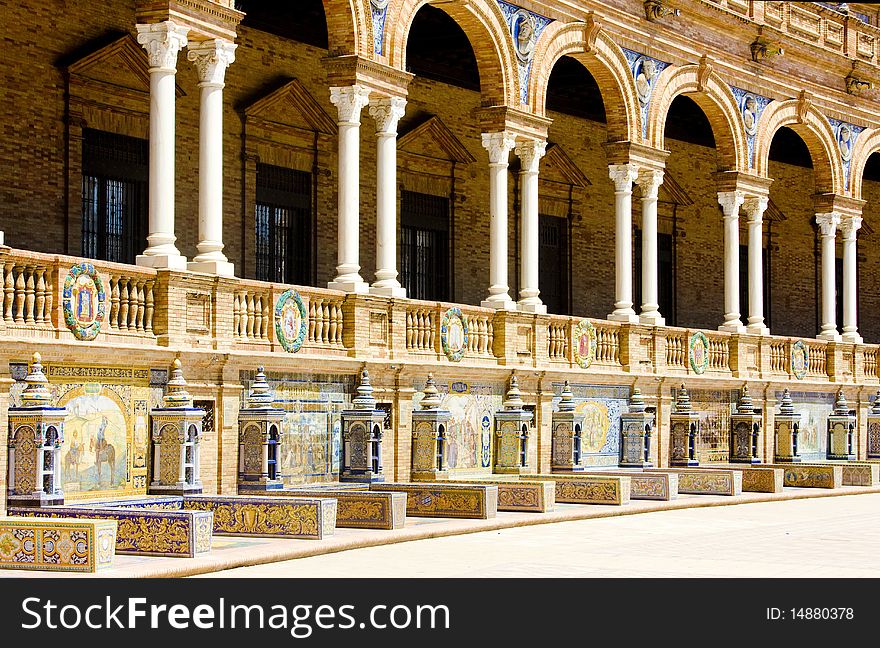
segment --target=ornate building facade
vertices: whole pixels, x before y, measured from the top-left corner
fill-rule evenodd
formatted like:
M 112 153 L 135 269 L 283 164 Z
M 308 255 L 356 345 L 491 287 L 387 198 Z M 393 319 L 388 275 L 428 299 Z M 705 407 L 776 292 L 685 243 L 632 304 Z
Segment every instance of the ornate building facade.
M 0 413 L 20 405 L 27 360 L 40 351 L 55 406 L 68 409 L 58 471 L 68 498 L 147 493 L 150 477 L 149 410 L 159 407 L 171 360 L 180 357 L 196 407 L 208 412 L 199 436 L 203 492 L 235 493 L 239 471 L 238 411 L 245 408 L 257 365 L 263 366 L 285 420 L 277 471 L 285 485 L 337 480 L 342 467 L 342 411 L 349 410 L 357 376 L 367 368 L 384 421 L 377 463 L 391 480 L 410 480 L 413 422 L 428 372 L 433 372 L 447 419 L 439 462 L 452 478 L 490 474 L 495 464 L 494 420 L 514 373 L 526 413 L 518 466 L 545 473 L 551 470 L 551 424 L 566 380 L 582 427 L 577 456 L 585 467 L 617 466 L 621 459 L 621 420 L 637 387 L 655 423 L 643 463 L 667 467 L 671 460 L 670 418 L 679 388 L 686 382 L 697 431 L 693 462 L 730 462 L 730 417 L 744 385 L 762 422 L 753 457 L 774 461 L 774 413 L 786 387 L 801 417 L 799 451 L 807 460 L 827 457 L 826 424 L 842 389 L 856 416 L 852 455 L 866 459 L 880 335 L 880 256 L 872 246 L 880 184 L 880 116 L 875 85 L 880 81 L 880 14 L 871 5 L 737 0 L 539 0 L 301 0 L 284 9 L 261 2 L 118 0 L 97 5 L 36 1 L 3 7 L 7 34 L 0 154 L 3 301 L 0 322 Z

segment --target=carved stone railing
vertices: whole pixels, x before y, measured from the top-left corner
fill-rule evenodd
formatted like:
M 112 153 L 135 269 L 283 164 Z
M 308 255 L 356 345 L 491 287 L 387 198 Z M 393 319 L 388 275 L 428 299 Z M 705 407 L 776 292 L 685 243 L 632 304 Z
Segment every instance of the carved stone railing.
M 345 323 L 343 309 L 345 299 L 343 294 L 332 291 L 321 291 L 317 289 L 301 288 L 301 294 L 307 302 L 308 323 L 307 336 L 307 345 L 318 347 L 344 347 Z
M 439 312 L 438 307 L 419 304 L 414 304 L 407 307 L 406 312 L 406 348 L 408 352 L 436 352 L 436 346 L 437 330 L 439 326 Z
M 708 371 L 725 372 L 730 372 L 730 338 L 728 334 L 712 333 L 707 333 L 708 345 Z
M 468 327 L 468 353 L 478 356 L 494 356 L 494 311 L 486 309 L 477 309 L 470 307 L 462 307 L 462 312 L 467 321 Z
M 784 375 L 790 373 L 790 360 L 791 356 L 790 349 L 790 342 L 786 340 L 782 340 L 774 338 L 769 344 L 769 370 L 771 374 Z
M 872 378 L 877 378 L 877 348 L 866 348 L 862 350 L 863 360 L 863 372 L 865 377 Z
M 669 329 L 664 332 L 666 341 L 666 366 L 669 368 L 686 368 L 688 363 L 688 340 L 687 333 Z
M 806 343 L 808 351 L 808 359 L 807 376 L 816 377 L 827 378 L 827 346 L 824 342 L 811 341 Z
M 569 319 L 560 319 L 562 320 L 552 319 L 548 326 L 548 354 L 550 361 L 569 361 L 568 351 L 570 335 L 571 337 Z
M 597 341 L 596 363 L 606 365 L 620 365 L 620 326 L 617 324 L 613 324 L 605 322 L 593 322 L 596 329 Z
M 271 289 L 268 285 L 254 282 L 239 281 L 239 287 L 234 291 L 233 300 L 233 337 L 240 342 L 269 342 L 272 316 L 272 298 Z

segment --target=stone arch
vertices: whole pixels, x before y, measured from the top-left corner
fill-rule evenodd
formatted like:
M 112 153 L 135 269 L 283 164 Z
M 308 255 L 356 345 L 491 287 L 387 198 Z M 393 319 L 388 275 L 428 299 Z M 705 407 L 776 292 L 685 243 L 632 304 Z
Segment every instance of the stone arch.
M 664 149 L 664 138 L 665 124 L 670 106 L 677 96 L 684 95 L 694 100 L 706 115 L 712 128 L 719 160 L 719 170 L 730 171 L 747 171 L 749 166 L 747 138 L 736 100 L 728 86 L 719 75 L 711 70 L 711 65 L 704 64 L 666 68 L 660 75 L 653 90 L 647 120 L 647 137 L 649 145 L 658 149 Z
M 771 142 L 779 128 L 787 126 L 796 132 L 804 141 L 810 153 L 814 168 L 816 193 L 830 193 L 845 195 L 843 167 L 831 125 L 823 115 L 804 98 L 770 103 L 764 111 L 759 121 L 754 154 L 756 173 L 763 177 L 768 177 L 769 153 Z
M 328 48 L 330 56 L 349 55 L 361 55 L 369 58 L 373 58 L 372 36 L 372 20 L 370 6 L 370 0 L 322 0 L 327 24 L 328 40 Z
M 474 51 L 479 72 L 483 106 L 503 105 L 519 106 L 518 94 L 519 88 L 517 65 L 510 34 L 503 14 L 495 0 L 461 0 L 456 2 L 439 3 L 434 5 L 449 15 L 464 31 Z M 386 22 L 385 46 L 390 65 L 401 70 L 406 70 L 406 47 L 410 29 L 416 14 L 425 4 L 435 4 L 429 0 L 398 0 L 389 4 L 389 12 Z
M 862 182 L 865 169 L 869 158 L 874 153 L 880 152 L 880 129 L 867 129 L 861 133 L 854 146 L 850 166 L 849 188 L 853 197 L 858 199 L 862 199 Z
M 552 22 L 544 31 L 536 46 L 528 91 L 529 103 L 536 115 L 544 116 L 546 112 L 546 96 L 550 76 L 557 61 L 564 56 L 570 56 L 580 62 L 594 78 L 598 84 L 605 108 L 609 141 L 640 141 L 639 107 L 629 67 L 622 51 L 611 38 L 592 21 L 572 23 Z

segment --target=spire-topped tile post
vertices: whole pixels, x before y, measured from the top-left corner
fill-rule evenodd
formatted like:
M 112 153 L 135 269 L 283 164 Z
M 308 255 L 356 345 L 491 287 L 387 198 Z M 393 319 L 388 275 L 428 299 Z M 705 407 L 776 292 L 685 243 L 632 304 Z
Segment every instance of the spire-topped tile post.
M 240 410 L 238 418 L 239 432 L 239 475 L 238 488 L 239 494 L 283 489 L 283 476 L 281 470 L 281 459 L 285 439 L 283 423 L 286 412 L 282 409 L 274 406 L 274 394 L 266 379 L 264 369 L 261 365 L 258 369 L 246 399 L 246 407 Z
M 671 432 L 670 461 L 670 466 L 696 466 L 700 464 L 697 458 L 699 441 L 702 423 L 699 414 L 691 409 L 690 397 L 683 383 L 676 393 L 675 411 L 670 414 L 670 428 Z
M 528 445 L 530 425 L 533 418 L 533 413 L 524 409 L 525 404 L 519 389 L 517 376 L 513 374 L 510 379 L 509 386 L 502 409 L 495 413 L 495 449 L 493 467 L 493 472 L 501 474 L 518 474 L 529 468 L 528 461 Z
M 9 432 L 8 453 L 7 505 L 11 507 L 36 507 L 63 504 L 64 496 L 61 475 L 60 451 L 64 440 L 64 422 L 67 415 L 67 408 L 52 406 L 53 397 L 48 387 L 49 382 L 43 371 L 40 354 L 34 352 L 29 372 L 25 379 L 26 387 L 21 395 L 21 405 L 8 407 Z
M 630 398 L 628 412 L 621 414 L 621 442 L 619 466 L 643 468 L 654 466 L 651 460 L 651 440 L 653 435 L 655 415 L 647 410 L 641 391 L 638 387 L 634 387 Z
M 370 383 L 368 371 L 365 369 L 360 372 L 356 394 L 352 399 L 352 408 L 342 411 L 342 455 L 340 481 L 363 482 L 379 482 L 384 481 L 382 459 L 382 440 L 385 417 L 385 412 L 376 408 L 376 401 L 372 394 L 374 389 Z
M 734 463 L 745 463 L 754 464 L 761 463 L 760 452 L 760 435 L 762 427 L 762 411 L 754 409 L 752 400 L 747 384 L 741 390 L 735 412 L 730 416 L 730 437 L 729 460 Z
M 779 412 L 774 416 L 775 438 L 775 463 L 795 463 L 801 461 L 798 450 L 798 440 L 800 421 L 800 414 L 795 412 L 790 392 L 785 387 L 779 405 Z
M 172 364 L 171 377 L 166 386 L 166 393 L 163 399 L 163 407 L 151 411 L 153 452 L 152 461 L 152 480 L 148 490 L 149 494 L 197 494 L 202 492 L 200 473 L 200 444 L 205 411 L 194 406 L 183 374 L 181 361 L 178 357 Z
M 852 460 L 856 458 L 854 442 L 854 435 L 856 424 L 856 416 L 850 409 L 842 389 L 838 389 L 833 413 L 827 419 L 827 444 L 826 457 L 830 460 Z
M 447 479 L 449 470 L 447 441 L 448 437 L 448 424 L 452 413 L 442 407 L 442 397 L 435 383 L 433 374 L 429 373 L 418 408 L 412 411 L 411 477 L 412 481 L 435 481 Z
M 551 472 L 578 472 L 584 470 L 582 446 L 583 423 L 584 415 L 576 411 L 576 403 L 568 380 L 566 380 L 560 394 L 560 399 L 552 415 Z
M 880 458 L 880 390 L 879 388 L 871 407 L 868 411 L 867 418 L 867 456 L 869 459 Z

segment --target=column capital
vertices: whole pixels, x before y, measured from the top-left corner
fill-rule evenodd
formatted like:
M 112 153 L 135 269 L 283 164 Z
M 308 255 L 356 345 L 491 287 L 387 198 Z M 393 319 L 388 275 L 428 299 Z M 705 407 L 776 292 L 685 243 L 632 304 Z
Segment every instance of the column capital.
M 377 97 L 369 100 L 369 113 L 376 123 L 376 131 L 378 135 L 383 135 L 396 136 L 398 122 L 404 116 L 407 100 L 402 97 Z
M 180 49 L 187 45 L 187 38 L 190 28 L 169 20 L 160 23 L 146 24 L 137 24 L 137 40 L 147 51 L 149 61 L 150 71 L 159 71 L 176 72 L 177 57 Z
M 545 155 L 547 143 L 545 140 L 524 140 L 519 142 L 515 146 L 515 154 L 520 158 L 521 164 L 521 169 L 523 173 L 538 173 L 540 160 Z
M 338 87 L 330 87 L 330 94 L 331 103 L 338 108 L 338 125 L 360 126 L 360 116 L 362 109 L 368 105 L 370 92 L 368 88 L 358 85 Z
M 499 131 L 501 132 L 482 133 L 482 145 L 489 153 L 490 164 L 495 165 L 507 165 L 510 151 L 515 147 L 516 143 L 514 134 L 507 131 Z
M 853 216 L 841 220 L 840 225 L 843 241 L 848 242 L 855 242 L 857 237 L 857 232 L 861 227 L 863 219 L 858 216 Z
M 742 191 L 723 191 L 718 193 L 718 201 L 722 208 L 724 215 L 724 219 L 738 218 L 739 214 L 739 209 L 744 203 L 745 197 Z
M 190 44 L 187 56 L 188 60 L 195 63 L 198 75 L 200 86 L 215 87 L 223 88 L 226 68 L 234 62 L 237 45 L 233 43 L 219 39 L 194 42 Z
M 641 168 L 635 181 L 641 189 L 643 199 L 657 199 L 659 187 L 662 184 L 664 176 L 664 170 Z
M 763 219 L 763 215 L 766 210 L 769 203 L 769 196 L 749 196 L 744 199 L 743 208 L 746 213 L 748 223 L 760 225 Z
M 634 164 L 613 164 L 609 166 L 609 176 L 615 186 L 615 191 L 619 193 L 622 192 L 631 192 L 632 184 L 636 179 L 638 174 L 638 167 Z
M 829 213 L 816 214 L 816 222 L 819 227 L 820 231 L 822 237 L 834 237 L 836 234 L 836 230 L 841 221 L 840 216 L 837 212 L 829 212 Z

